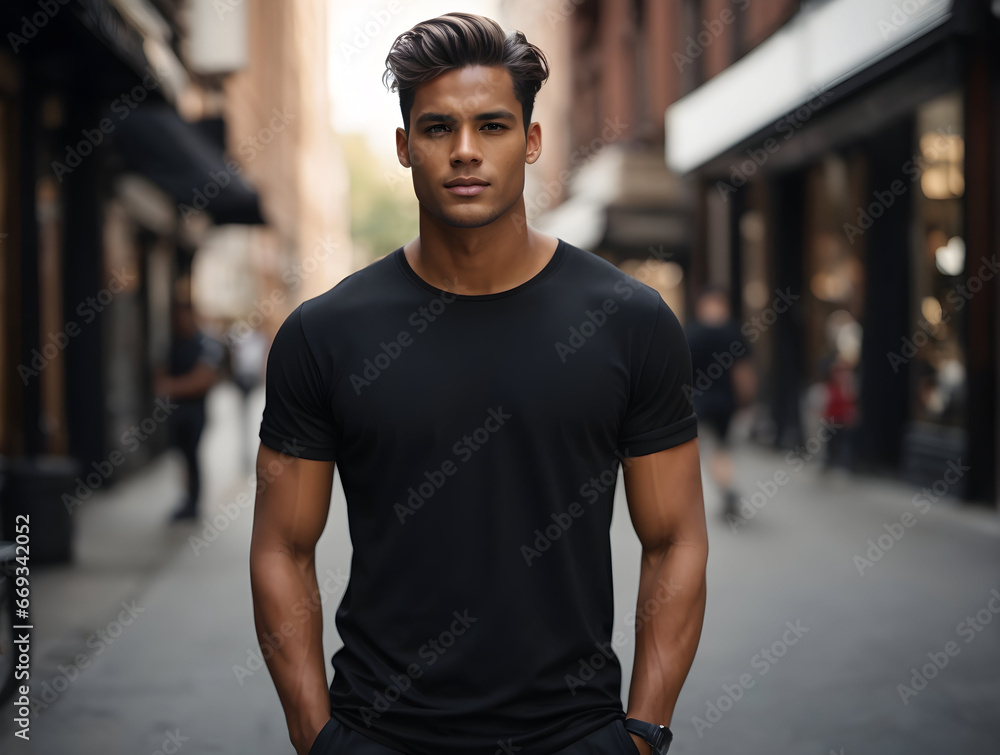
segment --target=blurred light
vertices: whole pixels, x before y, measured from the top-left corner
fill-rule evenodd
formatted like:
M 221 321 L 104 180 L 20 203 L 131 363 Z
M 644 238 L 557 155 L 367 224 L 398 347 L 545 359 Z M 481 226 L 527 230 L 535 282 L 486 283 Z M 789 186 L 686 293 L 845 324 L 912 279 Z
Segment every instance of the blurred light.
M 43 98 L 41 105 L 41 119 L 43 127 L 47 130 L 57 130 L 63 123 L 63 109 L 61 100 L 58 96 L 50 95 Z
M 927 132 L 920 137 L 920 147 L 922 159 L 929 165 L 921 174 L 921 188 L 925 196 L 930 199 L 948 199 L 962 196 L 964 192 L 963 162 L 964 158 L 964 141 L 961 136 L 936 132 Z
M 923 298 L 921 305 L 921 312 L 926 322 L 931 325 L 936 326 L 940 324 L 942 319 L 942 307 L 940 302 L 936 297 L 928 296 Z
M 938 270 L 945 275 L 954 276 L 960 275 L 964 268 L 966 250 L 964 240 L 956 236 L 948 240 L 947 245 L 938 247 L 935 252 L 935 263 Z
M 760 310 L 766 306 L 769 300 L 770 292 L 762 281 L 758 280 L 748 281 L 744 288 L 743 297 L 745 302 L 751 309 Z
M 739 222 L 740 232 L 745 241 L 759 243 L 764 241 L 766 224 L 762 213 L 758 211 L 746 211 L 741 217 Z
M 836 302 L 844 300 L 850 292 L 851 286 L 849 278 L 845 273 L 846 267 L 841 267 L 833 271 L 821 271 L 812 276 L 810 287 L 811 292 L 817 298 L 825 301 Z

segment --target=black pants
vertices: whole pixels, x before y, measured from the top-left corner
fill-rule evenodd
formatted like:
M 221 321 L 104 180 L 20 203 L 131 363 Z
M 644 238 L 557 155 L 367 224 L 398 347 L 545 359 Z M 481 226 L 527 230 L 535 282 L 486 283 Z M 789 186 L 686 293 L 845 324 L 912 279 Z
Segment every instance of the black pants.
M 187 473 L 187 487 L 188 499 L 185 504 L 193 509 L 197 509 L 201 486 L 201 479 L 198 458 L 198 445 L 207 420 L 204 401 L 181 403 L 170 417 L 170 429 L 171 445 L 179 449 L 183 456 Z
M 336 719 L 332 718 L 320 732 L 310 750 L 308 755 L 407 755 L 404 751 L 396 750 L 369 739 Z M 635 755 L 639 751 L 624 726 L 624 719 L 619 719 L 608 724 L 580 740 L 551 755 Z M 504 752 L 498 745 L 497 752 Z M 492 752 L 481 755 L 493 755 Z

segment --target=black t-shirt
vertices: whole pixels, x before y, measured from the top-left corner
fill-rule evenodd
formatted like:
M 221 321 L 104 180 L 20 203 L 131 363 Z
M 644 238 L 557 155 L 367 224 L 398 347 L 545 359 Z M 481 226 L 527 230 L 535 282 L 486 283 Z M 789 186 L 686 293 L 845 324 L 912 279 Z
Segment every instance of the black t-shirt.
M 690 383 L 690 357 L 681 325 L 658 293 L 600 258 L 560 240 L 553 257 L 537 275 L 511 290 L 487 295 L 455 295 L 433 287 L 414 273 L 400 247 L 295 310 L 282 325 L 269 352 L 261 441 L 313 460 L 336 460 L 347 502 L 353 552 L 349 583 L 335 617 L 344 646 L 332 658 L 331 710 L 341 722 L 394 749 L 427 755 L 489 753 L 515 746 L 521 754 L 554 752 L 622 715 L 621 669 L 611 644 L 614 614 L 609 530 L 619 461 L 668 449 L 697 436 L 696 418 L 682 385 Z
M 699 416 L 706 418 L 710 415 L 730 415 L 736 408 L 736 399 L 733 381 L 732 367 L 738 360 L 749 357 L 749 347 L 737 323 L 733 321 L 712 325 L 694 321 L 686 328 L 686 335 L 691 354 L 693 375 L 692 394 L 694 407 Z

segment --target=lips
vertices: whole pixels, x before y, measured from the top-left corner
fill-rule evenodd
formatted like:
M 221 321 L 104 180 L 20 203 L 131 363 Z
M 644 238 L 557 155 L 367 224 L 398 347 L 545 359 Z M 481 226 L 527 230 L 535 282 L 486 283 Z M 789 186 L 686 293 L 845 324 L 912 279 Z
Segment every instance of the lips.
M 481 179 L 470 177 L 465 177 L 454 179 L 444 184 L 445 188 L 454 194 L 461 196 L 474 196 L 483 192 L 489 185 L 489 184 Z

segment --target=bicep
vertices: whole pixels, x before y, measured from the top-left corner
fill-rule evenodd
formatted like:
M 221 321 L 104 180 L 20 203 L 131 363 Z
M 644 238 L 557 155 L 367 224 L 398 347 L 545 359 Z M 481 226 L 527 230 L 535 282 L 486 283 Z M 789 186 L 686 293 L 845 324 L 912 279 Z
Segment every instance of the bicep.
M 627 501 L 632 522 L 644 550 L 653 550 L 681 542 L 701 541 L 707 538 L 699 456 L 698 438 L 694 438 L 675 446 L 655 453 L 628 458 L 622 463 Z
M 327 519 L 332 489 L 334 462 L 297 458 L 273 449 L 262 443 L 257 456 L 257 488 L 251 545 L 251 551 L 257 553 L 279 551 L 287 552 L 295 558 L 310 560 Z

